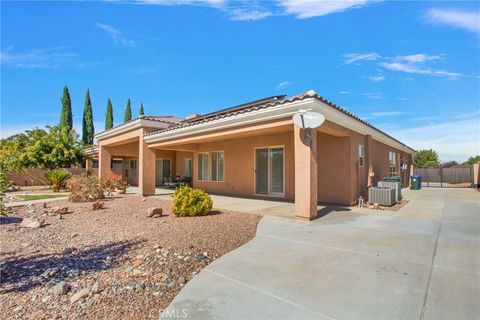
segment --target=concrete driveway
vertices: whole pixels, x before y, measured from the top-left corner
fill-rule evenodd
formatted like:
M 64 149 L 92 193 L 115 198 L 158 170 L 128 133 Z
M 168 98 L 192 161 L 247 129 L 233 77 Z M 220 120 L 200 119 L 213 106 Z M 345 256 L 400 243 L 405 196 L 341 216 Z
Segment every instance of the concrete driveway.
M 172 302 L 164 314 L 164 318 L 180 318 L 186 314 L 188 319 L 480 319 L 480 193 L 470 189 L 431 189 L 416 191 L 404 190 L 404 196 L 411 201 L 399 212 L 376 211 L 372 212 L 348 211 L 332 212 L 312 222 L 303 222 L 266 215 L 261 221 L 255 239 L 212 263 L 187 284 Z

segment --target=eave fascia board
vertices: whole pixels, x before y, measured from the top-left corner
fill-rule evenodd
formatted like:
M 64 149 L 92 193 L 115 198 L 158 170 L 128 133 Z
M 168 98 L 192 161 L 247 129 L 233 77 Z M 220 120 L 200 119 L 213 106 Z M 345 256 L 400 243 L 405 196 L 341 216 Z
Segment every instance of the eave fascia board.
M 277 119 L 292 115 L 300 109 L 306 108 L 306 105 L 311 104 L 315 99 L 311 98 L 300 101 L 297 101 L 278 106 L 229 117 L 211 121 L 174 130 L 156 133 L 152 135 L 144 136 L 144 141 L 148 144 L 168 140 L 174 138 L 178 138 L 215 131 L 215 130 L 229 128 Z
M 108 130 L 106 130 L 95 135 L 95 138 L 99 141 L 130 131 L 144 127 L 157 128 L 162 129 L 166 128 L 170 125 L 162 122 L 143 119 L 137 119 L 127 123 Z

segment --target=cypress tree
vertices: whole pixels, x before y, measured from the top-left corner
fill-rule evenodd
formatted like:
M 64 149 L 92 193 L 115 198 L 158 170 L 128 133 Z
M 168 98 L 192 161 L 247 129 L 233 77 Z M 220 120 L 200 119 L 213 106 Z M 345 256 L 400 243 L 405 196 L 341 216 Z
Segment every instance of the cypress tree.
M 66 127 L 70 129 L 73 127 L 73 118 L 72 114 L 71 101 L 68 88 L 66 85 L 63 90 L 63 95 L 61 101 L 62 105 L 60 121 L 60 126 L 62 127 Z
M 89 89 L 87 89 L 84 107 L 82 127 L 82 140 L 85 144 L 92 145 L 93 143 L 94 132 L 93 115 Z
M 114 126 L 113 119 L 113 109 L 112 104 L 109 98 L 108 99 L 107 104 L 107 108 L 105 118 L 105 130 L 112 128 Z
M 143 103 L 141 103 L 139 113 L 139 115 L 144 115 L 144 112 Z
M 132 116 L 131 109 L 131 104 L 130 99 L 128 99 L 125 111 L 124 118 L 124 123 L 125 123 L 131 120 Z

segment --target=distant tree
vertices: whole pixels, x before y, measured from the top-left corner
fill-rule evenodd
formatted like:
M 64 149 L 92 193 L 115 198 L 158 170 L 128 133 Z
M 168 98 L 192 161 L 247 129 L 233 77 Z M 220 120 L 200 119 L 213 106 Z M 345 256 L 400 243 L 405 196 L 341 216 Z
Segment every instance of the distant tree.
M 110 99 L 108 99 L 107 102 L 107 106 L 105 118 L 105 130 L 112 128 L 114 126 L 113 113 L 113 108 Z
M 84 144 L 89 145 L 93 145 L 94 133 L 93 114 L 89 90 L 87 89 L 84 107 L 82 127 L 82 140 Z
M 26 168 L 33 168 L 52 169 L 69 167 L 81 164 L 84 158 L 82 144 L 76 132 L 66 127 L 54 126 L 56 127 L 46 127 L 48 130 L 40 129 L 28 130 L 24 133 L 0 140 L 0 167 L 4 168 L 7 172 L 11 170 L 20 170 Z
M 143 103 L 141 103 L 139 113 L 139 115 L 144 115 L 144 110 Z
M 63 127 L 70 129 L 73 127 L 73 120 L 71 102 L 69 91 L 67 86 L 65 86 L 63 90 L 63 95 L 61 101 L 62 105 L 60 122 L 60 126 Z
M 480 162 L 480 155 L 476 155 L 478 156 L 473 156 L 469 158 L 465 163 L 464 161 L 464 165 L 472 165 L 476 163 Z
M 414 166 L 417 168 L 434 168 L 438 167 L 440 163 L 439 164 L 438 156 L 437 152 L 431 149 L 426 149 L 424 150 L 419 150 L 416 154 L 414 158 Z
M 131 104 L 130 99 L 128 99 L 127 104 L 125 110 L 124 119 L 124 123 L 125 123 L 131 120 L 132 116 L 131 108 Z
M 443 163 L 442 166 L 444 168 L 449 168 L 459 166 L 459 163 L 453 160 L 452 161 L 448 161 Z

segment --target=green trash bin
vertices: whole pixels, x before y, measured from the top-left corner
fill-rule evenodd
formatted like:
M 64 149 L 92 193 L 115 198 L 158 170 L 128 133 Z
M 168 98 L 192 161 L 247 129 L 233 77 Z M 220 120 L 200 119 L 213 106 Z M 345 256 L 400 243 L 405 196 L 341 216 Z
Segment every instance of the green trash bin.
M 393 176 L 389 177 L 384 177 L 384 179 L 383 180 L 387 182 L 401 182 L 401 177 L 399 176 Z
M 421 188 L 421 176 L 419 175 L 413 175 L 409 178 L 411 178 L 411 182 L 410 187 L 411 190 L 420 190 Z

